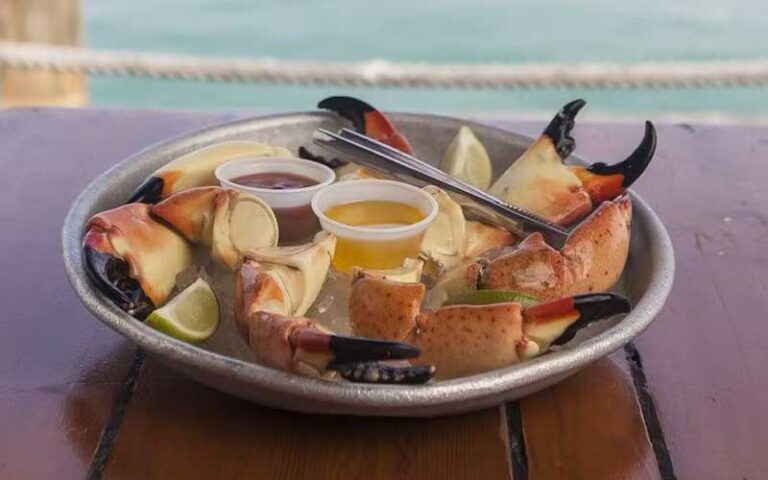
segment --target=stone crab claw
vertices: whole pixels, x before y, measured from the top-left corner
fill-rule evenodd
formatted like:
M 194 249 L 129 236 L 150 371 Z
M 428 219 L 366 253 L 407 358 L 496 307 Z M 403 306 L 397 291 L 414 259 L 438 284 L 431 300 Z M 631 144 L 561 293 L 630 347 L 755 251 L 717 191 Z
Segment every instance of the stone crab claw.
M 304 245 L 262 248 L 249 251 L 239 268 L 236 281 L 236 302 L 235 313 L 242 333 L 246 325 L 240 321 L 245 319 L 252 313 L 259 311 L 267 311 L 279 314 L 298 317 L 303 316 L 316 299 L 326 278 L 335 249 L 337 239 L 331 233 L 320 231 L 311 242 Z
M 609 293 L 589 294 L 564 298 L 527 308 L 516 302 L 509 302 L 486 305 L 457 305 L 428 310 L 419 309 L 425 288 L 422 284 L 407 284 L 370 276 L 361 275 L 353 279 L 349 313 L 354 335 L 374 334 L 381 338 L 410 343 L 421 349 L 421 355 L 412 362 L 417 365 L 435 365 L 438 378 L 448 378 L 478 373 L 514 364 L 524 359 L 544 353 L 551 345 L 564 343 L 571 339 L 577 331 L 593 321 L 630 311 L 629 303 L 623 297 Z
M 275 147 L 251 141 L 232 141 L 212 145 L 192 152 L 177 158 L 160 168 L 147 178 L 130 197 L 129 203 L 138 202 L 154 204 L 174 193 L 193 187 L 219 185 L 215 176 L 215 169 L 223 163 L 239 158 L 258 156 L 267 156 L 290 157 L 294 156 L 287 149 L 280 147 Z
M 408 340 L 421 349 L 421 356 L 415 361 L 436 365 L 439 379 L 475 374 L 511 365 L 546 352 L 552 344 L 563 344 L 572 338 L 577 331 L 594 321 L 630 311 L 629 301 L 618 295 L 609 293 L 601 293 L 569 297 L 526 308 L 515 302 L 486 305 L 460 305 L 445 307 L 419 315 L 416 329 Z
M 588 167 L 568 166 L 562 162 L 575 150 L 575 140 L 569 135 L 575 124 L 575 116 L 586 103 L 582 100 L 576 100 L 564 106 L 530 147 L 490 188 L 490 193 L 508 202 L 537 214 L 557 223 L 568 224 L 586 215 L 596 206 L 619 195 L 640 176 L 650 162 L 655 152 L 656 140 L 655 127 L 646 121 L 645 134 L 640 144 L 627 159 L 611 166 L 598 162 Z
M 581 179 L 584 188 L 587 192 L 595 205 L 614 198 L 620 194 L 637 180 L 645 170 L 654 156 L 657 142 L 655 128 L 651 122 L 646 121 L 644 136 L 637 148 L 624 160 L 613 165 L 608 165 L 602 162 L 594 163 L 587 167 L 573 166 L 568 167 Z
M 128 204 L 95 215 L 88 221 L 83 242 L 83 251 L 87 272 L 98 288 L 120 308 L 136 318 L 143 319 L 155 308 L 165 302 L 174 286 L 176 275 L 193 264 L 192 248 L 182 237 L 150 216 L 149 206 L 144 204 Z
M 151 208 L 152 214 L 166 222 L 192 243 L 210 247 L 213 258 L 230 268 L 234 268 L 247 252 L 263 247 L 269 247 L 277 245 L 279 235 L 277 222 L 274 213 L 264 201 L 250 194 L 220 187 L 197 187 L 175 193 Z
M 312 376 L 332 376 L 336 374 L 351 381 L 375 383 L 423 383 L 429 380 L 435 369 L 428 366 L 399 366 L 381 363 L 379 361 L 414 358 L 419 354 L 418 349 L 399 342 L 371 340 L 337 335 L 302 316 L 315 300 L 325 279 L 335 248 L 335 236 L 321 231 L 310 244 L 293 247 L 264 248 L 250 253 L 240 267 L 237 275 L 235 315 L 237 325 L 257 360 L 272 367 Z
M 540 233 L 531 234 L 511 251 L 493 260 L 480 283 L 483 289 L 508 289 L 531 295 L 541 300 L 549 300 L 577 294 L 610 289 L 619 279 L 627 259 L 629 250 L 631 216 L 632 210 L 630 197 L 625 194 L 613 200 L 602 203 L 593 213 L 571 232 L 562 249 L 557 250 L 548 245 Z
M 308 376 L 332 378 L 337 375 L 354 382 L 371 383 L 421 384 L 430 380 L 436 369 L 432 366 L 399 366 L 381 363 L 382 360 L 403 360 L 418 357 L 419 349 L 405 343 L 337 335 L 306 318 L 287 316 L 258 310 L 246 319 L 247 341 L 254 355 L 259 362 L 271 367 Z
M 318 104 L 319 108 L 332 111 L 352 122 L 355 130 L 399 150 L 409 154 L 413 154 L 413 149 L 405 136 L 397 131 L 389 119 L 381 112 L 366 102 L 352 97 L 342 96 L 333 96 L 321 100 Z
M 351 122 L 355 130 L 399 150 L 409 154 L 413 154 L 413 149 L 405 136 L 397 131 L 389 119 L 381 112 L 366 102 L 352 97 L 342 96 L 330 96 L 318 102 L 318 108 L 329 110 L 345 118 Z M 336 158 L 328 159 L 320 155 L 316 155 L 302 146 L 299 150 L 299 157 L 318 162 L 335 169 L 348 165 L 345 161 Z M 364 178 L 369 174 L 367 170 L 354 166 L 350 166 L 342 170 L 337 171 L 337 176 L 351 178 L 359 177 Z

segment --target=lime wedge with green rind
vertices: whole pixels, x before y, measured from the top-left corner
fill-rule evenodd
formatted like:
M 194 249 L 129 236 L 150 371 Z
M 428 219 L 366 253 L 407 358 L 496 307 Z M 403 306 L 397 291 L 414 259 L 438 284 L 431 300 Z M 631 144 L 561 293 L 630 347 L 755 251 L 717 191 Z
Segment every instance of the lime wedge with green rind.
M 490 187 L 492 176 L 492 165 L 486 149 L 471 129 L 467 126 L 462 126 L 457 134 L 452 140 L 441 161 L 440 168 L 451 176 L 470 184 L 484 191 Z
M 510 290 L 472 290 L 462 292 L 446 301 L 442 306 L 455 305 L 482 305 L 511 302 L 516 302 L 521 304 L 525 307 L 529 307 L 540 302 L 533 296 Z
M 198 279 L 164 306 L 155 310 L 148 316 L 146 323 L 156 329 L 177 339 L 191 343 L 199 343 L 209 338 L 217 329 L 219 322 L 219 303 L 210 285 L 204 279 Z

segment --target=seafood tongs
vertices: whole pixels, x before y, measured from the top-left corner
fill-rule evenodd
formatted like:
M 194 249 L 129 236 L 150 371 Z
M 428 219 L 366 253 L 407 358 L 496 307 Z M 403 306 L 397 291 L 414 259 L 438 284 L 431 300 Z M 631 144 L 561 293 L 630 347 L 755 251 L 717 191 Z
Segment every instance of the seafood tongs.
M 414 157 L 352 130 L 344 128 L 337 134 L 324 129 L 318 129 L 312 141 L 318 146 L 329 149 L 353 162 L 397 178 L 408 183 L 414 183 L 413 179 L 431 184 L 460 195 L 472 201 L 472 214 L 485 220 L 515 231 L 519 233 L 537 231 L 541 232 L 552 246 L 558 248 L 563 245 L 570 231 L 539 216 L 509 204 L 449 175 L 435 167 Z

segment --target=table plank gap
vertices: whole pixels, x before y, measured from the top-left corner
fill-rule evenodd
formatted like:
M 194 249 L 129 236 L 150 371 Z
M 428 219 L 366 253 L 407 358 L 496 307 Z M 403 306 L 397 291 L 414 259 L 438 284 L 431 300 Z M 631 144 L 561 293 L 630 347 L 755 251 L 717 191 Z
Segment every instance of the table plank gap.
M 661 423 L 659 419 L 648 382 L 643 369 L 642 357 L 634 344 L 630 342 L 624 349 L 626 358 L 642 413 L 644 423 L 653 448 L 660 475 L 663 480 L 677 480 L 672 460 L 668 450 Z
M 505 412 L 507 424 L 507 431 L 509 439 L 509 449 L 512 474 L 515 480 L 528 480 L 528 462 L 526 454 L 526 449 L 523 431 L 522 416 L 519 401 L 514 401 L 505 404 Z
M 145 357 L 145 353 L 141 350 L 137 349 L 134 354 L 132 361 L 122 387 L 117 396 L 107 422 L 100 438 L 96 449 L 88 472 L 86 476 L 86 480 L 98 480 L 102 478 L 103 473 L 113 449 L 126 410 L 133 396 Z

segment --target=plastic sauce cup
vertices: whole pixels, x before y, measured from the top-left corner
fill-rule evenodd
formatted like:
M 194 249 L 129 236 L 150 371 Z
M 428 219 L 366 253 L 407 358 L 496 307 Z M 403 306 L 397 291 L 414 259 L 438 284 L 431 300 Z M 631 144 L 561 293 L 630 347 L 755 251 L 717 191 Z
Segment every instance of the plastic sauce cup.
M 312 197 L 319 191 L 332 183 L 335 179 L 335 173 L 330 168 L 315 162 L 289 157 L 252 157 L 239 159 L 223 164 L 216 169 L 215 174 L 222 186 L 255 195 L 265 201 L 274 211 L 278 224 L 280 242 L 296 242 L 307 238 L 318 229 L 318 220 L 311 208 Z M 285 173 L 299 175 L 317 181 L 315 185 L 305 187 L 277 189 L 249 186 L 232 181 L 240 177 L 259 173 Z
M 312 209 L 320 221 L 321 227 L 338 238 L 333 263 L 338 270 L 348 273 L 355 267 L 382 269 L 395 268 L 401 266 L 406 258 L 418 256 L 422 239 L 425 231 L 435 218 L 438 211 L 437 203 L 429 194 L 418 188 L 401 182 L 385 180 L 357 180 L 337 183 L 321 190 L 312 198 Z M 414 224 L 390 226 L 356 226 L 343 223 L 328 217 L 325 212 L 336 206 L 364 201 L 386 201 L 395 202 L 415 207 L 423 214 L 424 218 Z

